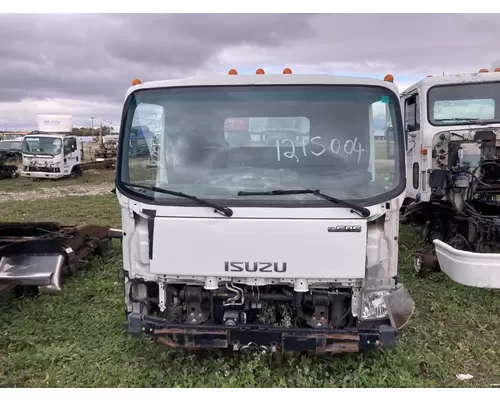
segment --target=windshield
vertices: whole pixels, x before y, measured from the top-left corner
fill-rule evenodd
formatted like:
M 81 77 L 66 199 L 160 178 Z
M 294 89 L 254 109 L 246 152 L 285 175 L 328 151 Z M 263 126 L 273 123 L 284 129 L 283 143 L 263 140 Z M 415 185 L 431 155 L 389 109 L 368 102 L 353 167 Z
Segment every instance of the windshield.
M 0 151 L 14 150 L 15 151 L 21 151 L 22 146 L 22 142 L 20 141 L 0 141 Z
M 429 122 L 433 125 L 451 125 L 470 124 L 474 122 L 500 122 L 500 110 L 497 106 L 500 101 L 500 82 L 485 83 L 461 84 L 431 87 L 428 92 L 429 116 Z
M 22 150 L 24 154 L 35 155 L 57 155 L 61 153 L 62 140 L 60 138 L 46 137 L 40 137 L 28 136 L 24 138 L 23 143 Z
M 143 90 L 133 93 L 129 99 L 119 157 L 118 174 L 122 182 L 154 186 L 186 193 L 209 200 L 218 200 L 220 204 L 235 205 L 307 203 L 326 206 L 327 200 L 306 193 L 287 196 L 238 196 L 238 191 L 253 191 L 313 189 L 337 198 L 375 204 L 394 197 L 404 189 L 404 144 L 401 138 L 400 111 L 397 96 L 387 88 L 371 86 L 287 86 L 254 86 L 171 88 Z M 189 204 L 193 202 L 164 194 L 122 186 L 118 187 L 148 200 L 169 204 Z

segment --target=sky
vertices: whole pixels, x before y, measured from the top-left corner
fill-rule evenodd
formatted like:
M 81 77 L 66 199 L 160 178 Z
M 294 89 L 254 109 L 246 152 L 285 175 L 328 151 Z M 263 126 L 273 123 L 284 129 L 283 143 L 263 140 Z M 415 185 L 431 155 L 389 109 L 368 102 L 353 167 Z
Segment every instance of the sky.
M 241 73 L 253 73 L 261 66 L 267 72 L 280 72 L 285 67 L 290 67 L 294 73 L 329 73 L 338 75 L 382 78 L 390 72 L 401 90 L 429 74 L 476 72 L 480 69 L 500 66 L 500 25 L 496 14 L 218 14 L 0 14 L 0 114 L 0 129 L 36 129 L 36 114 L 72 114 L 76 126 L 90 126 L 92 116 L 95 124 L 118 126 L 125 93 L 134 77 L 145 81 L 217 73 L 227 74 L 228 69 L 235 68 Z

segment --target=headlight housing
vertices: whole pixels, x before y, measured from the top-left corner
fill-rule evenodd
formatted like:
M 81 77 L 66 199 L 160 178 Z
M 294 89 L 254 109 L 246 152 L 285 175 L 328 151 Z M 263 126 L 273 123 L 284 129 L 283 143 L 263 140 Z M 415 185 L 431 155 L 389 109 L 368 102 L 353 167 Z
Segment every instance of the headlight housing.
M 391 291 L 385 290 L 381 290 L 379 291 L 368 291 L 363 293 L 362 299 L 361 316 L 361 320 L 376 320 L 381 319 L 388 318 L 388 308 L 385 299 L 385 297 L 389 295 Z
M 358 313 L 358 317 L 360 321 L 373 321 L 387 319 L 394 328 L 400 329 L 407 324 L 413 314 L 415 308 L 415 304 L 408 291 L 401 283 L 396 284 L 394 279 L 387 277 L 387 273 L 388 267 L 384 267 L 383 262 L 378 262 L 367 268 L 363 287 L 360 293 L 361 297 L 360 307 Z
M 403 328 L 408 322 L 412 316 L 415 308 L 415 304 L 408 291 L 402 284 L 398 284 L 396 288 L 392 290 L 375 290 L 363 292 L 360 319 L 363 321 L 370 321 L 384 319 L 388 318 L 392 326 L 397 329 Z

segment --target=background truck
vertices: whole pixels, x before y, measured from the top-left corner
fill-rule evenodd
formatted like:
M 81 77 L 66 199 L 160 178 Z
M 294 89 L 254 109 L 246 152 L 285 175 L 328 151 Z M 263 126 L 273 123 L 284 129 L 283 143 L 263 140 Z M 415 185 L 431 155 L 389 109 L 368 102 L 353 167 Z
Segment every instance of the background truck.
M 76 177 L 81 176 L 83 172 L 82 165 L 83 151 L 81 142 L 76 135 L 71 134 L 73 126 L 73 121 L 71 116 L 59 115 L 38 115 L 37 119 L 38 131 L 25 136 L 23 140 L 22 154 L 23 164 L 20 174 L 22 177 L 57 179 L 70 176 Z
M 469 286 L 495 288 L 500 288 L 500 206 L 498 201 L 500 193 L 500 76 L 500 70 L 490 71 L 484 69 L 477 73 L 427 77 L 411 86 L 402 93 L 401 102 L 404 109 L 407 147 L 407 198 L 402 211 L 406 220 L 416 226 L 428 242 L 433 244 L 434 248 L 431 252 L 418 252 L 415 257 L 415 267 L 417 271 L 440 269 L 456 282 Z
M 27 133 L 28 132 L 13 132 L 3 131 L 5 132 L 0 132 L 0 141 L 9 140 L 19 140 L 23 138 Z
M 283 74 L 267 75 L 260 68 L 255 75 L 240 76 L 232 69 L 228 75 L 142 83 L 138 79 L 126 93 L 117 158 L 116 193 L 122 210 L 123 252 L 128 333 L 146 332 L 169 346 L 189 348 L 230 348 L 238 351 L 254 347 L 267 351 L 296 351 L 335 353 L 396 346 L 399 329 L 406 324 L 413 311 L 413 301 L 397 277 L 399 210 L 405 195 L 405 145 L 398 90 L 390 74 L 383 80 L 322 75 L 294 75 L 286 68 Z M 157 168 L 146 170 L 149 158 L 130 147 L 135 128 L 153 121 L 159 148 Z M 236 129 L 226 132 L 226 126 L 252 126 L 234 119 L 263 118 L 273 123 L 268 132 L 242 132 L 245 140 L 235 138 Z M 392 128 L 393 154 L 388 156 L 385 143 L 375 144 L 374 121 L 384 119 Z M 309 128 L 290 136 L 289 121 L 307 118 Z M 282 124 L 284 136 L 278 135 Z
M 22 140 L 0 140 L 0 179 L 6 179 L 13 178 L 18 176 L 18 164 L 22 159 Z

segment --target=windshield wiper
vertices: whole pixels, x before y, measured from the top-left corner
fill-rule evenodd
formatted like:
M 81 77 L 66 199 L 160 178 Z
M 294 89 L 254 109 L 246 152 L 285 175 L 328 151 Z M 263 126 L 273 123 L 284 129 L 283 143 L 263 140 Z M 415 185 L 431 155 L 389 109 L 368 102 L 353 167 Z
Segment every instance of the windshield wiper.
M 435 119 L 436 122 L 453 121 L 460 121 L 478 124 L 481 125 L 486 125 L 490 123 L 483 120 L 481 120 L 477 118 L 445 118 L 441 119 Z
M 130 187 L 137 188 L 170 195 L 186 198 L 194 201 L 202 205 L 213 208 L 214 212 L 218 213 L 227 217 L 231 217 L 233 214 L 233 210 L 227 207 L 221 206 L 216 204 L 182 192 L 173 191 L 154 186 L 145 186 L 136 184 L 128 183 L 122 183 L 125 185 Z
M 351 202 L 335 198 L 322 193 L 318 190 L 304 189 L 297 190 L 278 190 L 259 192 L 251 192 L 239 191 L 237 196 L 251 196 L 280 195 L 285 195 L 306 194 L 310 193 L 334 203 L 345 206 L 346 207 L 351 208 L 351 212 L 355 212 L 359 213 L 362 217 L 370 217 L 370 212 L 368 208 L 363 207 Z

